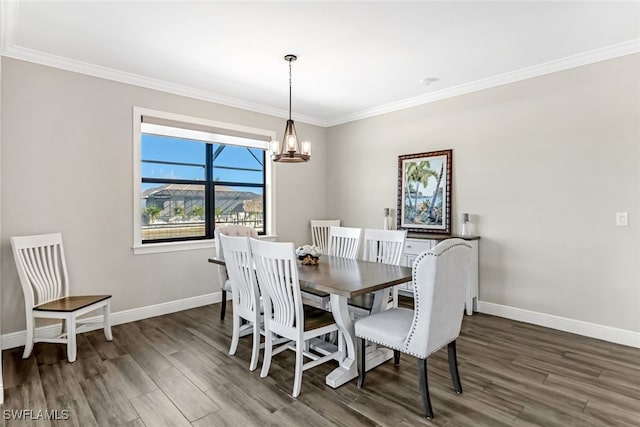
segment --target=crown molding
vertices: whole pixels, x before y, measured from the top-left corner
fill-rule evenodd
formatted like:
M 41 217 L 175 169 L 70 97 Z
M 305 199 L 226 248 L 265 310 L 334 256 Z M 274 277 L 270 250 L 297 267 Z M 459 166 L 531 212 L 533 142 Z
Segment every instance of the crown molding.
M 13 45 L 14 25 L 15 25 L 18 6 L 17 0 L 8 0 L 4 1 L 0 1 L 0 52 L 5 52 L 9 47 Z
M 123 71 L 67 58 L 31 49 L 13 45 L 4 48 L 1 56 L 3 56 L 83 74 L 164 92 L 188 97 L 250 111 L 287 119 L 289 111 L 252 102 L 245 100 L 211 92 Z M 326 120 L 307 115 L 291 114 L 294 120 L 326 128 Z
M 502 74 L 476 81 L 467 83 L 418 96 L 382 105 L 361 111 L 338 116 L 326 120 L 326 126 L 329 127 L 364 119 L 421 105 L 461 95 L 479 91 L 528 79 L 581 66 L 640 52 L 640 39 L 633 39 L 628 41 L 556 60 Z
M 128 84 L 192 98 L 286 119 L 289 111 L 212 92 L 147 77 L 110 68 L 62 57 L 14 45 L 15 25 L 18 7 L 18 0 L 1 0 L 0 5 L 0 55 Z M 331 127 L 450 98 L 564 70 L 640 52 L 640 39 L 633 39 L 628 41 L 502 74 L 375 107 L 326 119 L 307 115 L 292 114 L 294 120 L 322 127 Z

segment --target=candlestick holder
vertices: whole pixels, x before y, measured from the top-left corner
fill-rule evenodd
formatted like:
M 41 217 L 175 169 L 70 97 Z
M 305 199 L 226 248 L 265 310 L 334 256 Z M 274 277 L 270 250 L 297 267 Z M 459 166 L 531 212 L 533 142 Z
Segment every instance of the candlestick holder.
M 383 213 L 384 219 L 383 226 L 383 230 L 391 230 L 392 228 L 392 221 L 390 213 L 390 208 L 384 208 Z
M 467 213 L 462 213 L 461 216 L 461 222 L 462 226 L 460 235 L 464 236 L 470 236 L 471 234 L 469 219 L 469 214 Z

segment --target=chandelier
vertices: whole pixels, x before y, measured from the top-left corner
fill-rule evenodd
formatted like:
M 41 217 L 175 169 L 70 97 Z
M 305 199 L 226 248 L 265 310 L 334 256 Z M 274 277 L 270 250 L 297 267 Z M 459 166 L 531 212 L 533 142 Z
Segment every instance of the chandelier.
M 294 122 L 291 117 L 291 108 L 292 78 L 292 62 L 297 60 L 297 56 L 288 53 L 284 58 L 289 64 L 289 118 L 287 121 L 283 138 L 280 144 L 276 141 L 271 141 L 272 158 L 274 162 L 293 163 L 306 162 L 310 160 L 311 154 L 311 141 L 299 141 L 296 132 Z

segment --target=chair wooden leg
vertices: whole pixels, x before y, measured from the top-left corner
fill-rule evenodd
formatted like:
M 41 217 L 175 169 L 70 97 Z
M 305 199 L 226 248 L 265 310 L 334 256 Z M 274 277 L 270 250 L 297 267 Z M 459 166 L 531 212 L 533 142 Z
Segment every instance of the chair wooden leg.
M 233 316 L 233 324 L 232 339 L 229 352 L 229 355 L 234 355 L 237 349 L 239 338 L 240 320 L 239 316 L 234 309 Z
M 255 319 L 253 323 L 253 344 L 251 360 L 250 365 L 250 370 L 253 371 L 257 368 L 259 356 L 260 342 L 260 329 L 259 320 Z
M 221 310 L 220 316 L 220 320 L 224 320 L 226 312 L 227 295 L 227 291 L 223 290 L 222 291 Z
M 77 349 L 76 344 L 76 320 L 73 315 L 69 315 L 66 320 L 67 322 L 67 354 L 69 362 L 75 362 Z
M 427 366 L 427 358 L 423 359 L 417 359 L 417 361 L 419 372 L 419 384 L 421 392 L 422 399 L 425 412 L 427 418 L 432 419 L 433 417 L 433 412 L 429 395 L 428 387 Z
M 111 328 L 110 314 L 111 308 L 111 301 L 107 301 L 107 302 L 103 308 L 104 326 L 104 334 L 107 341 L 112 341 L 113 339 Z
M 63 319 L 61 321 L 61 335 L 65 334 L 66 332 L 66 321 L 67 320 Z
M 34 343 L 34 337 L 35 319 L 29 312 L 26 317 L 26 335 L 25 348 L 23 354 L 23 359 L 27 359 L 31 354 L 33 349 Z
M 297 341 L 296 346 L 296 352 L 295 373 L 293 391 L 292 395 L 295 399 L 300 395 L 303 371 L 303 356 L 305 341 Z
M 261 377 L 263 378 L 267 376 L 269 371 L 272 357 L 273 333 L 269 331 L 267 326 L 265 326 L 266 331 L 265 334 L 265 349 L 262 369 L 261 372 Z
M 400 351 L 396 350 L 394 350 L 394 365 L 397 366 L 399 365 L 400 361 Z
M 362 338 L 357 338 L 357 342 L 358 341 L 356 346 L 358 351 L 357 358 L 358 379 L 357 384 L 358 389 L 363 387 L 366 371 L 366 340 Z
M 457 363 L 456 340 L 448 344 L 448 357 L 450 372 L 454 388 L 457 394 L 462 394 L 462 388 L 459 375 Z

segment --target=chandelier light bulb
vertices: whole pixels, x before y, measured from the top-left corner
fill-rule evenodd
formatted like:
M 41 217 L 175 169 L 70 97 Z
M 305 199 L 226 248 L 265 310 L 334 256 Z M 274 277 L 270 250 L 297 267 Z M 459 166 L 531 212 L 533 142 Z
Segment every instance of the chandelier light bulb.
M 270 150 L 273 156 L 274 155 L 279 152 L 279 141 L 275 140 L 271 140 L 270 145 Z
M 287 139 L 288 143 L 287 141 L 288 150 L 291 151 L 295 151 L 296 141 L 296 137 L 293 135 L 289 135 Z
M 302 154 L 310 156 L 311 154 L 311 142 L 309 141 L 303 141 L 302 144 L 302 149 L 301 147 Z

